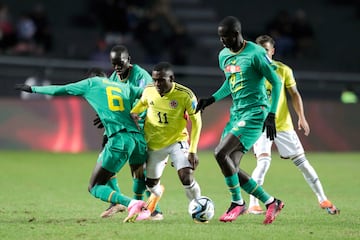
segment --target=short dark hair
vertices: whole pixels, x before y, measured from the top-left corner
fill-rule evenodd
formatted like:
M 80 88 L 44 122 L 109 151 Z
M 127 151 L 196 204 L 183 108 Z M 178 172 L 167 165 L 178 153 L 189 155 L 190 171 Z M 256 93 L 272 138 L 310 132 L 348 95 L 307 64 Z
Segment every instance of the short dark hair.
M 122 52 L 129 54 L 129 52 L 126 46 L 122 45 L 116 45 L 112 47 L 111 52 L 124 53 Z
M 89 69 L 90 70 L 86 73 L 86 77 L 88 78 L 93 77 L 107 77 L 107 75 L 101 68 L 97 68 L 96 67 Z
M 172 71 L 172 65 L 168 62 L 161 62 L 157 64 L 156 64 L 153 69 L 153 71 L 170 71 L 168 70 Z
M 257 37 L 255 41 L 256 43 L 261 45 L 267 42 L 268 42 L 273 46 L 275 46 L 275 41 L 271 36 L 267 35 L 261 35 Z
M 163 72 L 161 73 L 165 74 L 170 77 L 170 81 L 173 82 L 175 80 L 174 71 L 173 72 L 172 65 L 168 62 L 161 62 L 157 64 L 156 64 L 153 69 L 153 72 Z
M 232 30 L 236 30 L 240 32 L 241 34 L 241 24 L 239 20 L 239 19 L 234 16 L 227 16 L 220 22 L 219 26 L 222 26 Z

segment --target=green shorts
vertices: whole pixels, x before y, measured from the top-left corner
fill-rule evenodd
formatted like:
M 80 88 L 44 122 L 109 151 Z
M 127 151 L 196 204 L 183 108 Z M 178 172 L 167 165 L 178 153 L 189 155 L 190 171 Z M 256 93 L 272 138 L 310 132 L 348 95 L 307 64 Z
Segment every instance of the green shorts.
M 100 155 L 99 154 L 98 162 L 102 162 L 102 167 L 111 172 L 115 173 L 119 172 L 128 160 L 130 164 L 142 164 L 146 162 L 147 154 L 147 149 L 145 140 L 143 134 L 139 133 L 131 133 L 124 131 L 116 134 L 108 139 L 108 141 Z
M 244 153 L 248 151 L 253 145 L 260 136 L 261 135 L 264 121 L 268 113 L 267 107 L 259 106 L 261 107 L 257 107 L 241 110 L 243 111 L 232 112 L 230 116 L 230 120 L 225 127 L 223 132 L 221 138 L 224 138 L 227 134 L 231 133 L 237 137 L 244 147 Z

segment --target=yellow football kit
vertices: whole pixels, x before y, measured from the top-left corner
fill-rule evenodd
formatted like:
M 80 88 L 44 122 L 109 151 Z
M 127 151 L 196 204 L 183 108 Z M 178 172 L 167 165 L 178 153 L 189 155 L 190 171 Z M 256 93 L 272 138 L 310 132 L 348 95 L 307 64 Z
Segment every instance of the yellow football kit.
M 154 85 L 150 85 L 146 87 L 139 102 L 134 107 L 131 112 L 134 113 L 140 113 L 147 109 L 147 114 L 145 120 L 144 131 L 149 150 L 158 150 L 168 146 L 176 142 L 189 140 L 189 136 L 187 128 L 188 118 L 190 119 L 192 128 L 191 127 L 190 146 L 189 152 L 196 153 L 202 124 L 200 112 L 195 114 L 197 103 L 196 97 L 190 89 L 177 83 L 173 83 L 173 86 L 171 90 L 163 96 L 160 95 Z
M 296 82 L 292 72 L 291 68 L 281 62 L 272 60 L 272 64 L 276 69 L 276 71 L 282 83 L 276 116 L 276 127 L 277 131 L 286 131 L 294 129 L 291 117 L 287 103 L 286 89 L 296 85 Z M 272 88 L 270 83 L 266 81 L 266 88 L 270 98 L 271 89 Z

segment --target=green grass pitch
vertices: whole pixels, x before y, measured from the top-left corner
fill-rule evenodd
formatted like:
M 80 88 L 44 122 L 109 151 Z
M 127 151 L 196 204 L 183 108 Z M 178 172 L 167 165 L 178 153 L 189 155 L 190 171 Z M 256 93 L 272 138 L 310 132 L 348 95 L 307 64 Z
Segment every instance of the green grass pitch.
M 199 152 L 200 164 L 195 175 L 202 189 L 202 194 L 212 198 L 215 204 L 215 217 L 207 224 L 194 224 L 187 211 L 188 201 L 175 171 L 169 164 L 165 170 L 162 181 L 166 189 L 160 204 L 166 218 L 162 221 L 147 221 L 132 223 L 122 223 L 126 213 L 120 213 L 110 219 L 102 219 L 98 216 L 109 205 L 93 197 L 87 191 L 88 181 L 98 153 L 93 152 L 77 154 L 34 152 L 22 152 L 0 151 L 0 240 L 29 239 L 67 239 L 122 239 L 155 239 L 159 240 L 212 239 L 302 239 L 360 239 L 360 180 L 358 173 L 360 166 L 360 153 L 308 153 L 307 157 L 317 171 L 327 195 L 341 210 L 341 214 L 334 216 L 328 214 L 318 206 L 317 200 L 301 174 L 291 162 L 281 159 L 274 153 L 272 164 L 267 176 L 264 186 L 267 191 L 285 202 L 285 207 L 274 223 L 266 226 L 262 224 L 264 216 L 244 215 L 231 223 L 223 223 L 218 221 L 219 216 L 226 210 L 230 202 L 230 195 L 226 189 L 224 180 L 211 152 Z M 120 187 L 125 194 L 132 196 L 130 171 L 127 165 L 118 175 Z M 241 165 L 250 174 L 255 166 L 255 159 L 249 151 L 243 159 Z M 243 193 L 244 200 L 248 201 L 248 195 Z

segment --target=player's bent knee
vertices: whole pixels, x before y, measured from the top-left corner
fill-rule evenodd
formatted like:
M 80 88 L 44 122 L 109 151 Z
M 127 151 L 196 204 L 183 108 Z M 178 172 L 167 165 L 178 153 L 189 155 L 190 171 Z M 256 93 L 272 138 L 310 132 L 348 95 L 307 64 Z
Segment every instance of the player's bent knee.
M 216 159 L 218 163 L 223 162 L 225 161 L 226 157 L 226 151 L 225 153 L 224 149 L 220 148 L 215 148 L 214 154 L 215 158 Z
M 153 187 L 159 183 L 159 179 L 151 179 L 147 178 L 146 181 L 146 185 L 148 188 L 152 188 Z
M 193 181 L 194 180 L 193 175 L 193 170 L 190 168 L 181 168 L 183 169 L 179 169 L 178 174 L 179 178 L 183 185 L 190 185 Z

